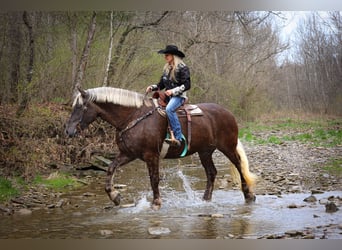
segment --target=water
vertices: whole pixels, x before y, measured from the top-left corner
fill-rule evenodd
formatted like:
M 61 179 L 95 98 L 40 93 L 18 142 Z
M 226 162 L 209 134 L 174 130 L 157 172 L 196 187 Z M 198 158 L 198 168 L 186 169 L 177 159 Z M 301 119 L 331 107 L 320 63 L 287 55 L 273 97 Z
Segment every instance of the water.
M 201 199 L 197 196 L 196 195 L 194 191 L 192 189 L 190 185 L 190 183 L 186 177 L 180 169 L 177 172 L 178 175 L 182 181 L 184 189 L 186 193 L 188 201 L 192 202 L 190 204 L 201 203 Z
M 0 238 L 105 238 L 128 239 L 162 238 L 171 239 L 205 239 L 224 238 L 230 235 L 248 238 L 256 238 L 270 234 L 281 234 L 288 230 L 302 230 L 309 227 L 314 228 L 319 225 L 341 224 L 342 212 L 341 210 L 331 214 L 325 212 L 325 207 L 319 203 L 309 204 L 302 201 L 310 194 L 306 193 L 284 195 L 280 197 L 269 195 L 258 195 L 255 204 L 245 204 L 241 191 L 228 186 L 222 189 L 215 188 L 211 202 L 202 201 L 205 184 L 205 175 L 202 167 L 192 167 L 179 169 L 173 162 L 167 162 L 161 170 L 162 180 L 160 184 L 160 190 L 163 204 L 160 210 L 155 211 L 150 208 L 152 197 L 148 174 L 144 164 L 137 162 L 116 173 L 116 183 L 127 184 L 127 189 L 121 191 L 123 197 L 122 204 L 134 204 L 133 208 L 114 207 L 104 192 L 105 174 L 102 175 L 90 185 L 69 193 L 64 194 L 60 197 L 67 200 L 71 203 L 60 208 L 47 209 L 49 208 L 33 210 L 32 215 L 22 216 L 16 214 L 9 216 L 1 216 Z M 341 192 L 327 192 L 323 194 L 316 194 L 317 199 L 326 198 L 333 195 L 342 197 Z M 164 229 L 165 234 L 156 235 L 149 233 L 149 229 L 160 228 Z M 218 176 L 222 176 L 229 172 L 227 168 L 219 168 Z M 328 237 L 341 239 L 342 235 L 332 231 Z M 294 203 L 299 207 L 289 210 L 288 205 Z M 219 214 L 219 218 L 212 218 L 212 214 Z M 90 191 L 94 196 L 83 196 Z M 102 234 L 103 230 L 108 230 L 109 234 Z

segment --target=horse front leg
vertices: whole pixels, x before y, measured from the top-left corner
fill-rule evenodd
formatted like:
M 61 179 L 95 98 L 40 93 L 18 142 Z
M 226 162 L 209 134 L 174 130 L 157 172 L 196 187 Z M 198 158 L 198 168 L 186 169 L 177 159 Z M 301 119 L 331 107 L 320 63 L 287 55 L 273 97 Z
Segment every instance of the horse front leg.
M 153 157 L 149 157 L 144 161 L 148 164 L 147 165 L 149 173 L 150 181 L 153 193 L 152 209 L 156 210 L 160 209 L 162 203 L 161 200 L 159 190 L 159 183 L 160 179 L 159 172 L 159 158 L 158 156 L 154 156 Z
M 132 158 L 125 156 L 127 155 L 120 154 L 119 156 L 112 161 L 108 168 L 107 172 L 107 176 L 106 181 L 105 190 L 109 197 L 111 201 L 113 201 L 116 206 L 118 206 L 119 205 L 121 200 L 121 196 L 119 192 L 116 190 L 115 190 L 113 186 L 114 186 L 114 174 L 117 167 L 124 165 L 133 160 Z

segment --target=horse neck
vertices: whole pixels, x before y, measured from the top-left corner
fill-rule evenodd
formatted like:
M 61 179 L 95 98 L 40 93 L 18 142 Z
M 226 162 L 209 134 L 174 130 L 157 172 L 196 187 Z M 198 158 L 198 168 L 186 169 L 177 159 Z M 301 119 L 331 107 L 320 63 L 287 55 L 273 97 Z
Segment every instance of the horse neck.
M 115 104 L 107 103 L 96 103 L 99 109 L 99 115 L 102 119 L 106 121 L 115 127 L 116 129 L 121 130 L 125 128 L 129 122 L 136 118 L 140 113 L 141 112 L 137 112 L 142 108 L 132 107 L 128 107 Z

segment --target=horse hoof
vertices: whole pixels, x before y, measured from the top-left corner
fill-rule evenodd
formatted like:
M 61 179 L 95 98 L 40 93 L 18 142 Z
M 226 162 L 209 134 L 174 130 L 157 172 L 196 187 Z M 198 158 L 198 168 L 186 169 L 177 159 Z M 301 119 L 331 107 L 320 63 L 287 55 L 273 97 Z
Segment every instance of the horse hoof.
M 109 195 L 110 199 L 111 200 L 112 200 L 117 207 L 120 203 L 121 201 L 121 194 L 117 191 L 112 191 L 112 193 L 111 191 Z
M 113 201 L 116 206 L 120 205 L 121 199 L 121 194 L 119 193 Z
M 245 197 L 245 202 L 247 203 L 251 203 L 255 202 L 256 198 L 257 197 L 253 194 L 250 194 L 252 195 L 247 195 L 249 196 Z
M 161 208 L 161 205 L 152 204 L 152 210 L 157 211 Z
M 161 203 L 162 203 L 160 198 L 156 199 L 155 199 L 152 204 L 152 209 L 155 210 L 155 211 L 160 209 L 161 207 Z

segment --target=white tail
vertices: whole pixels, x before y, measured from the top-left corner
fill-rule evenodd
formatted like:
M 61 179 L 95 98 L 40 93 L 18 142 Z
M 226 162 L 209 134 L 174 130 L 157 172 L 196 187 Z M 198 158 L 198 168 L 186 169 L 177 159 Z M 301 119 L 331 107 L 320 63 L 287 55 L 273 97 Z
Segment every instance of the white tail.
M 249 165 L 247 157 L 243 148 L 243 146 L 239 139 L 238 138 L 238 142 L 236 150 L 239 155 L 241 162 L 241 168 L 242 174 L 247 183 L 248 187 L 252 188 L 255 184 L 256 178 L 257 178 L 256 175 L 255 175 L 249 171 Z M 231 173 L 233 181 L 233 182 L 238 184 L 241 185 L 241 180 L 240 175 L 238 171 L 235 166 L 231 164 Z

